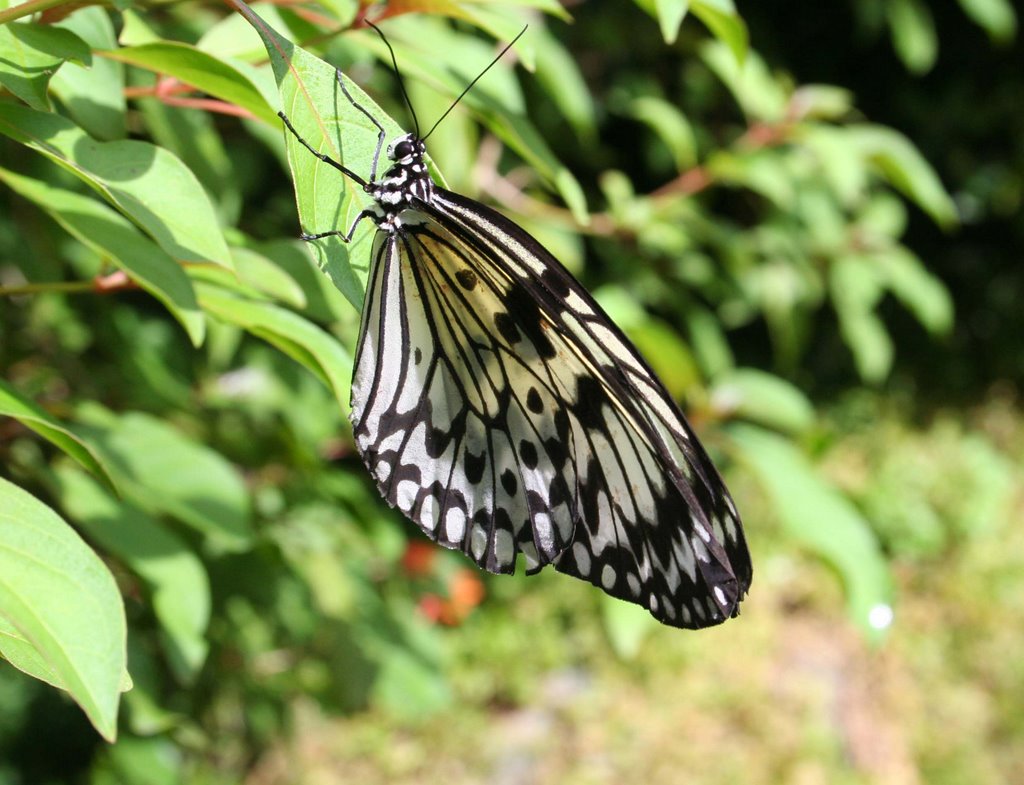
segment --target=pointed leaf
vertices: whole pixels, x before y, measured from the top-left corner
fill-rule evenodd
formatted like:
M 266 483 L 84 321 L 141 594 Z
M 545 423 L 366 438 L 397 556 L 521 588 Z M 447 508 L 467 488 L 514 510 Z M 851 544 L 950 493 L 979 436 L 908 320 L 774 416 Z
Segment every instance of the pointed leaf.
M 101 461 L 99 453 L 83 439 L 32 401 L 22 396 L 0 378 L 0 415 L 14 418 L 59 448 L 103 482 L 110 490 L 117 493 L 112 478 Z
M 27 492 L 0 478 L 0 613 L 17 631 L 22 639 L 8 639 L 16 648 L 28 642 L 40 657 L 30 663 L 13 653 L 13 664 L 27 663 L 27 669 L 67 690 L 102 735 L 111 742 L 116 737 L 118 704 L 126 665 L 126 626 L 122 602 L 112 575 L 96 555 L 55 512 Z M 11 649 L 5 649 L 5 656 L 11 656 Z
M 205 319 L 198 306 L 191 282 L 179 264 L 120 214 L 95 199 L 0 169 L 0 178 L 15 191 L 44 209 L 70 234 L 127 273 L 136 283 L 163 303 L 184 328 L 195 346 L 201 345 L 205 334 Z
M 210 593 L 209 580 L 202 563 L 185 542 L 157 520 L 134 505 L 117 501 L 86 475 L 67 464 L 56 469 L 57 494 L 64 509 L 94 542 L 123 561 L 125 565 L 143 579 L 150 589 L 154 613 L 163 630 L 169 663 L 183 683 L 191 683 L 206 658 L 209 646 L 205 634 L 210 615 Z
M 252 536 L 249 495 L 243 479 L 227 460 L 203 444 L 192 439 L 158 418 L 143 413 L 130 413 L 118 416 L 94 403 L 80 408 L 78 430 L 101 450 L 125 498 L 152 514 L 166 514 L 174 517 L 205 535 L 211 548 L 232 553 L 248 547 Z
M 97 142 L 70 121 L 57 115 L 39 112 L 7 102 L 0 102 L 0 132 L 49 158 L 80 178 L 148 232 L 169 255 L 184 262 L 208 262 L 230 267 L 230 256 L 213 208 L 206 193 L 190 170 L 175 156 L 166 150 L 140 141 Z
M 784 438 L 751 426 L 737 426 L 729 430 L 737 444 L 739 453 L 760 481 L 773 504 L 780 521 L 791 537 L 827 561 L 837 569 L 845 587 L 850 615 L 873 637 L 879 637 L 891 618 L 892 584 L 888 569 L 868 522 L 863 519 L 853 504 L 818 476 L 803 454 Z

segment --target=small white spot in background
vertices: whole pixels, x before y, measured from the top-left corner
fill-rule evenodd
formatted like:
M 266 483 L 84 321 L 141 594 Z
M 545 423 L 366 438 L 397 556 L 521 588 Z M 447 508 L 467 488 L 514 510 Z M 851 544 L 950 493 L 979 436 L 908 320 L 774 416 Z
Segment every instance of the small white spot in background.
M 883 603 L 879 603 L 872 607 L 868 615 L 868 620 L 871 627 L 878 630 L 883 630 L 888 628 L 892 624 L 894 617 L 894 611 L 890 605 Z
M 263 369 L 246 367 L 225 373 L 218 377 L 216 381 L 217 391 L 224 396 L 234 398 L 244 398 L 257 395 L 266 391 L 270 386 L 270 377 Z

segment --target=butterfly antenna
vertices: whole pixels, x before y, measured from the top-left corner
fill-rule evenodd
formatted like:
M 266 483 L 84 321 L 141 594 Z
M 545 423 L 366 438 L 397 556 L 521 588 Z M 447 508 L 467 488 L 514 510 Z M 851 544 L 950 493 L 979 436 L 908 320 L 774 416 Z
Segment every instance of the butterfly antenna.
M 529 26 L 527 24 L 514 39 L 506 45 L 490 64 L 485 67 L 481 73 L 472 80 L 449 107 L 434 124 L 426 135 L 420 138 L 425 141 L 448 115 L 476 83 L 502 58 L 523 35 Z
M 379 36 L 387 48 L 391 57 L 395 74 L 398 80 L 399 86 L 405 102 L 410 112 L 414 125 L 416 138 L 420 138 L 420 131 L 416 114 L 406 89 L 400 72 L 397 64 L 397 60 L 395 54 L 391 45 L 380 28 L 367 19 L 364 19 L 365 23 L 373 29 Z

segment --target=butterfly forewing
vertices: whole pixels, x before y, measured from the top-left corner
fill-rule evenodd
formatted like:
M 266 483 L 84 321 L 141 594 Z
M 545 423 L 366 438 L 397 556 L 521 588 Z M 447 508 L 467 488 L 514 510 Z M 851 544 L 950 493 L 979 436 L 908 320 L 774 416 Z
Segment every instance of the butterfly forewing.
M 582 525 L 576 527 L 573 547 L 556 563 L 557 569 L 588 579 L 613 594 L 648 606 L 660 619 L 684 626 L 704 626 L 732 614 L 750 583 L 750 561 L 736 511 L 720 477 L 671 398 L 643 360 L 588 293 L 546 250 L 515 224 L 489 208 L 438 188 L 428 209 L 444 223 L 456 226 L 469 261 L 519 279 L 509 312 L 526 335 L 536 331 L 537 318 L 544 329 L 541 339 L 555 348 L 543 361 L 544 367 L 568 370 L 575 380 L 561 389 L 556 414 L 572 422 L 570 447 L 579 484 Z

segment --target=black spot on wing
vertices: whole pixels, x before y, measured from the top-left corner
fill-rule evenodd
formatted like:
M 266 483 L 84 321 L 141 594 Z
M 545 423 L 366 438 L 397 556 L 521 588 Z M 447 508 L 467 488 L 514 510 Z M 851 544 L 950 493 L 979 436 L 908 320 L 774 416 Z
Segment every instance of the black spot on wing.
M 535 469 L 538 463 L 538 454 L 535 445 L 531 442 L 524 439 L 520 441 L 519 448 L 520 457 L 525 465 L 530 469 Z
M 577 397 L 573 408 L 582 426 L 589 430 L 604 430 L 606 426 L 602 412 L 602 407 L 607 398 L 607 394 L 598 380 L 588 375 L 578 376 L 577 385 Z
M 538 303 L 531 293 L 521 283 L 514 283 L 505 295 L 505 306 L 518 327 L 529 339 L 533 344 L 539 356 L 544 359 L 553 359 L 556 355 L 556 351 L 550 339 L 547 335 L 547 329 Z
M 543 403 L 539 393 L 536 387 L 531 387 L 527 395 L 526 401 L 528 409 L 535 414 L 540 414 L 543 410 Z
M 516 492 L 518 485 L 514 472 L 510 469 L 505 469 L 500 478 L 502 486 L 509 496 L 514 496 Z
M 515 324 L 514 320 L 506 312 L 499 312 L 494 314 L 494 322 L 497 329 L 502 338 L 510 344 L 514 344 L 521 340 L 521 335 Z
M 434 459 L 440 458 L 444 453 L 452 437 L 452 433 L 435 427 L 431 427 L 427 432 L 425 442 L 426 449 L 429 456 Z
M 486 466 L 486 455 L 483 453 L 476 455 L 467 451 L 464 463 L 464 467 L 467 480 L 472 484 L 479 484 L 483 477 L 484 470 Z
M 570 288 L 568 283 L 564 276 L 560 275 L 551 267 L 547 267 L 541 275 L 541 280 L 543 284 L 547 286 L 550 291 L 557 296 L 564 299 L 570 294 Z
M 461 269 L 455 274 L 456 278 L 462 287 L 468 291 L 473 290 L 477 284 L 477 275 L 472 270 L 466 269 Z

